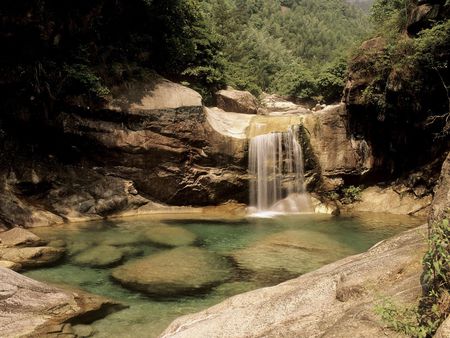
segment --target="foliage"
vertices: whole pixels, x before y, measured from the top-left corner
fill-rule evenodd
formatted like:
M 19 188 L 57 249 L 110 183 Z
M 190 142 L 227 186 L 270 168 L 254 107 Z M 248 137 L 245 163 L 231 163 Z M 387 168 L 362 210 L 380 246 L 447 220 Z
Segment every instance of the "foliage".
M 409 336 L 423 338 L 433 336 L 440 325 L 450 314 L 450 232 L 449 219 L 448 217 L 436 223 L 431 226 L 429 238 L 429 248 L 423 259 L 424 267 L 423 282 L 426 288 L 426 294 L 422 297 L 418 307 L 410 308 L 401 307 L 386 299 L 381 305 L 377 306 L 376 311 L 387 324 L 397 332 L 401 332 Z
M 109 88 L 121 83 L 134 80 L 136 74 L 155 70 L 170 78 L 187 81 L 195 86 L 213 91 L 224 85 L 224 62 L 221 54 L 222 40 L 207 20 L 202 4 L 197 0 L 118 0 L 113 2 L 100 0 L 61 1 L 51 0 L 47 1 L 29 0 L 20 1 L 6 0 L 0 4 L 2 15 L 1 27 L 4 32 L 0 38 L 5 51 L 2 56 L 1 70 L 8 82 L 6 88 L 20 88 L 19 94 L 23 94 L 22 102 L 32 96 L 35 103 L 57 99 L 72 95 L 80 95 L 95 101 L 102 100 L 109 92 Z
M 342 189 L 342 195 L 341 199 L 342 203 L 346 204 L 350 204 L 360 200 L 361 196 L 362 188 L 351 185 Z
M 212 25 L 223 38 L 223 54 L 226 61 L 225 74 L 227 83 L 239 89 L 247 89 L 258 95 L 261 91 L 269 91 L 299 99 L 308 99 L 313 98 L 317 100 L 334 101 L 339 99 L 342 93 L 346 71 L 346 50 L 365 36 L 369 29 L 367 16 L 361 11 L 349 5 L 344 0 L 301 0 L 280 1 L 266 0 L 243 1 L 239 0 L 204 0 L 205 8 L 211 19 Z

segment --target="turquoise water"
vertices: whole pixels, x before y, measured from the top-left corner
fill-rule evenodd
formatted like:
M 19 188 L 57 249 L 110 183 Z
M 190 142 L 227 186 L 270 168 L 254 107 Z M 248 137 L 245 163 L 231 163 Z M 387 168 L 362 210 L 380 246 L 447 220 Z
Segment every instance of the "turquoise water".
M 52 228 L 41 228 L 34 230 L 37 235 L 51 241 L 51 245 L 65 245 L 67 249 L 66 258 L 60 265 L 26 272 L 27 276 L 43 281 L 74 286 L 92 293 L 109 297 L 126 304 L 130 307 L 93 323 L 94 337 L 156 337 L 176 318 L 185 314 L 196 312 L 215 304 L 233 295 L 266 286 L 270 286 L 312 270 L 349 255 L 365 251 L 377 242 L 409 228 L 423 224 L 423 219 L 401 216 L 372 214 L 368 213 L 349 217 L 336 217 L 317 215 L 284 216 L 271 219 L 245 219 L 209 218 L 192 215 L 178 216 L 174 219 L 169 216 L 131 218 L 84 223 Z M 229 264 L 224 265 L 224 269 L 233 268 L 228 278 L 211 290 L 200 293 L 180 296 L 175 295 L 155 298 L 124 288 L 111 278 L 111 269 L 126 262 L 170 250 L 170 245 L 178 244 L 196 246 L 210 253 L 222 256 Z M 91 267 L 79 261 L 80 254 L 104 244 L 126 253 L 123 259 L 103 268 Z M 170 238 L 163 238 L 168 234 L 164 231 L 155 239 L 153 234 L 171 228 Z M 174 231 L 180 232 L 177 244 L 173 242 Z M 194 275 L 203 271 L 191 271 Z M 162 271 L 162 275 L 171 273 Z

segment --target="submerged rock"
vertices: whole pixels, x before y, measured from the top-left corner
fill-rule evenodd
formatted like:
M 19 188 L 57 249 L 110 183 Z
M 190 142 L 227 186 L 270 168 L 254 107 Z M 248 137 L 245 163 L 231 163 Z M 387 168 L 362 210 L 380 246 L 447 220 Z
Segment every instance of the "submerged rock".
M 119 249 L 113 246 L 109 245 L 100 245 L 86 250 L 73 257 L 72 260 L 75 264 L 80 265 L 85 265 L 93 267 L 106 267 L 114 265 L 119 263 L 124 257 L 123 252 Z
M 97 319 L 124 308 L 121 304 L 102 297 L 92 295 L 79 291 L 65 291 L 36 281 L 7 269 L 0 267 L 0 325 L 2 337 L 55 337 L 61 334 L 71 332 L 70 323 L 88 322 Z
M 232 297 L 217 305 L 198 313 L 180 317 L 172 323 L 160 337 L 165 338 L 216 337 L 242 338 L 265 337 L 368 337 L 397 336 L 397 333 L 390 331 L 374 312 L 374 306 L 386 296 L 396 301 L 413 303 L 421 295 L 422 289 L 420 282 L 422 271 L 421 259 L 427 247 L 426 240 L 426 226 L 422 226 L 380 243 L 367 252 L 345 258 L 315 271 L 273 287 L 265 288 Z M 290 251 L 284 251 L 286 256 Z
M 205 290 L 226 280 L 230 275 L 229 266 L 225 258 L 221 257 L 198 248 L 190 247 L 182 247 L 163 252 L 130 262 L 114 269 L 112 275 L 113 278 L 126 287 L 132 289 L 156 296 L 173 296 L 179 294 L 191 293 Z
M 168 226 L 156 226 L 150 228 L 144 232 L 143 236 L 150 241 L 156 244 L 166 246 L 185 246 L 193 244 L 196 239 L 196 235 L 189 231 L 185 229 L 180 227 Z
M 308 271 L 320 264 L 325 264 L 334 260 L 338 257 L 350 254 L 351 250 L 340 243 L 322 234 L 309 231 L 295 230 L 289 230 L 267 236 L 256 243 L 248 247 L 232 253 L 231 255 L 241 267 L 263 275 L 273 275 L 274 279 L 279 273 L 283 278 L 283 272 L 286 274 L 300 274 Z

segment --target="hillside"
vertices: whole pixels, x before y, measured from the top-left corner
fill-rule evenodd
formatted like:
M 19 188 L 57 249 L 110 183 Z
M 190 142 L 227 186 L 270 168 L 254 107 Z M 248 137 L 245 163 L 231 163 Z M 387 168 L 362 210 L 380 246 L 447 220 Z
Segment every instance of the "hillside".
M 342 92 L 346 60 L 346 51 L 362 39 L 370 30 L 368 17 L 363 11 L 348 4 L 344 1 L 321 0 L 285 1 L 271 1 L 267 0 L 253 1 L 225 0 L 227 1 L 207 0 L 206 11 L 211 19 L 212 25 L 223 40 L 223 54 L 225 61 L 225 79 L 228 84 L 241 89 L 247 89 L 257 94 L 263 91 L 270 91 L 300 99 L 308 99 L 314 97 L 318 100 L 337 100 Z

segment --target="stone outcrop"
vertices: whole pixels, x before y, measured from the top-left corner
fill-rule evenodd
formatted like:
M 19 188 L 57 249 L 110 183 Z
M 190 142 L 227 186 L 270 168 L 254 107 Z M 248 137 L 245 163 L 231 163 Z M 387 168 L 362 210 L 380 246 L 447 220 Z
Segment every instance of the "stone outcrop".
M 0 324 L 2 337 L 61 337 L 76 337 L 71 327 L 70 323 L 88 323 L 124 308 L 122 305 L 102 297 L 90 295 L 80 291 L 66 291 L 38 282 L 0 266 Z
M 243 202 L 247 201 L 246 162 L 246 141 L 234 136 L 220 133 L 212 127 L 213 123 L 202 104 L 200 95 L 191 89 L 156 76 L 141 83 L 134 82 L 122 87 L 112 89 L 112 98 L 100 107 L 88 107 L 84 102 L 75 100 L 57 114 L 47 132 L 59 140 L 50 151 L 46 149 L 34 150 L 29 154 L 21 148 L 11 151 L 0 149 L 4 154 L 0 168 L 0 228 L 43 226 L 71 221 L 101 218 L 115 215 L 139 213 L 162 208 L 166 205 L 215 205 L 232 200 Z M 20 143 L 15 140 L 10 140 L 13 147 Z M 13 153 L 21 154 L 18 158 L 7 155 Z
M 348 257 L 297 278 L 276 286 L 257 290 L 238 295 L 199 313 L 181 317 L 173 322 L 160 337 L 164 338 L 199 337 L 228 337 L 232 338 L 247 337 L 368 337 L 395 336 L 395 333 L 386 328 L 374 311 L 375 304 L 381 304 L 384 296 L 402 303 L 414 303 L 422 293 L 420 281 L 422 270 L 421 258 L 426 249 L 426 226 L 422 226 L 377 244 L 365 253 Z
M 347 123 L 347 112 L 344 104 L 329 106 L 321 110 L 305 116 L 303 120 L 303 124 L 308 131 L 312 148 L 315 155 L 320 166 L 323 176 L 332 178 L 346 176 L 363 176 L 369 172 L 373 167 L 374 161 L 371 146 L 363 139 L 355 137 L 348 128 Z
M 236 90 L 232 88 L 227 88 L 229 89 L 219 91 L 215 94 L 216 106 L 224 111 L 231 112 L 247 114 L 257 114 L 258 112 L 259 103 L 256 97 L 255 97 L 249 92 Z
M 419 197 L 407 191 L 399 191 L 392 187 L 383 188 L 381 187 L 374 186 L 363 190 L 357 201 L 351 205 L 342 207 L 346 211 L 373 212 L 421 216 L 427 216 L 432 202 L 432 196 L 430 195 L 421 196 Z

